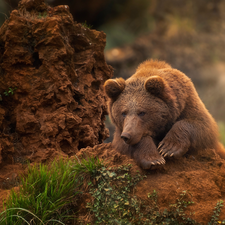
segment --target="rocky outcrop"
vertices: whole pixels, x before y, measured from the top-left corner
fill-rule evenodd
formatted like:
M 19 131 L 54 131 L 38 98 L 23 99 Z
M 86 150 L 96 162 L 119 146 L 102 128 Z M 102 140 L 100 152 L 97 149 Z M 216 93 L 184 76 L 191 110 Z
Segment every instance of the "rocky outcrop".
M 0 30 L 0 123 L 0 162 L 20 160 L 43 161 L 59 152 L 69 155 L 75 154 L 81 148 L 98 144 L 108 137 L 108 131 L 105 127 L 104 122 L 107 112 L 103 87 L 104 81 L 112 76 L 112 68 L 106 64 L 104 57 L 104 49 L 107 36 L 102 32 L 91 30 L 74 22 L 68 6 L 63 5 L 52 8 L 46 5 L 43 0 L 32 1 L 28 0 L 21 0 L 18 10 L 12 11 L 10 17 L 3 25 Z

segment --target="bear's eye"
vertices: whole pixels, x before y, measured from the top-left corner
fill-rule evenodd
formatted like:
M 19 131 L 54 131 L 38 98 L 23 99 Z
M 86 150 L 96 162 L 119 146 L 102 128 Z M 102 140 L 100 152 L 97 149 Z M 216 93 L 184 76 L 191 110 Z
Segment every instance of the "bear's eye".
M 126 113 L 124 111 L 122 114 L 123 117 L 126 117 Z
M 143 116 L 147 113 L 143 112 L 141 112 L 137 114 L 139 115 L 137 116 Z

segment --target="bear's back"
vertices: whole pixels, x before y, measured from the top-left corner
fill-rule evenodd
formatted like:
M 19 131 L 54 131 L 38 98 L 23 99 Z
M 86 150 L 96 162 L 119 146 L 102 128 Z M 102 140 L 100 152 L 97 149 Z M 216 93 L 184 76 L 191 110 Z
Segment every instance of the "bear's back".
M 159 76 L 163 78 L 167 83 L 168 85 L 173 87 L 189 89 L 191 87 L 193 90 L 193 85 L 189 77 L 188 77 L 183 73 L 177 69 L 173 69 L 170 65 L 163 61 L 154 60 L 150 59 L 152 60 L 147 60 L 141 64 L 139 66 L 136 71 L 136 73 L 131 76 L 131 77 L 127 79 L 126 84 L 128 85 L 131 81 L 132 83 L 136 80 L 138 80 L 144 82 L 145 82 L 146 78 L 150 77 L 151 76 Z
M 166 79 L 164 71 L 167 70 L 173 70 L 171 66 L 165 62 L 163 61 L 154 60 L 150 59 L 152 60 L 147 60 L 141 64 L 139 66 L 136 71 L 136 73 L 130 77 L 132 81 L 133 77 L 135 79 L 145 79 L 150 76 L 154 76 L 156 75 L 160 76 Z M 129 78 L 128 81 L 130 80 Z
M 163 61 L 154 60 L 150 59 L 152 60 L 147 60 L 140 64 L 136 71 L 137 72 L 141 69 L 145 68 L 148 69 L 158 69 L 173 68 L 170 65 Z

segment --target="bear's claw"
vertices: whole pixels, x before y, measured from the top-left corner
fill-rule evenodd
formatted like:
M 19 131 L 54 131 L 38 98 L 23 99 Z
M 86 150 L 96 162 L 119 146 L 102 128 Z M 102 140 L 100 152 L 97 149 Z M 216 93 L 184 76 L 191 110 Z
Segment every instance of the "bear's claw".
M 158 147 L 158 151 L 163 145 L 165 144 L 162 142 L 161 142 Z M 161 149 L 160 153 L 162 151 Z
M 131 156 L 142 169 L 156 169 L 160 167 L 166 163 L 166 162 L 162 155 L 160 155 L 158 151 L 152 138 L 153 137 L 148 136 L 144 136 L 139 143 L 135 145 L 129 145 L 129 151 Z
M 167 162 L 163 159 L 165 158 L 162 158 L 157 160 L 151 161 L 147 161 L 146 159 L 142 160 L 141 160 L 139 165 L 144 169 L 156 169 L 160 167 L 158 166 L 161 166 L 165 164 Z
M 164 159 L 160 161 L 158 159 L 157 163 L 158 165 L 162 165 L 165 164 L 165 160 Z
M 157 149 L 162 157 L 173 157 L 177 158 L 181 156 L 187 152 L 188 148 L 189 145 L 185 146 L 185 143 L 182 143 L 178 141 L 177 142 L 175 141 L 171 142 L 172 138 L 166 140 L 165 139 L 160 143 Z

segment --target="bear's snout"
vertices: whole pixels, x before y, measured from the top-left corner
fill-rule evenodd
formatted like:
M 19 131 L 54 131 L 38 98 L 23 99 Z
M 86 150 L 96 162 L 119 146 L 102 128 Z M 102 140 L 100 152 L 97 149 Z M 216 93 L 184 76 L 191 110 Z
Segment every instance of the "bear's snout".
M 138 116 L 134 115 L 127 115 L 124 121 L 123 131 L 122 131 L 120 136 L 124 141 L 126 144 L 130 145 L 134 145 L 138 143 L 141 139 L 143 135 L 144 131 L 142 123 Z
M 125 143 L 129 144 L 129 143 L 131 139 L 131 137 L 129 133 L 123 132 L 121 135 L 121 137 L 124 141 Z

